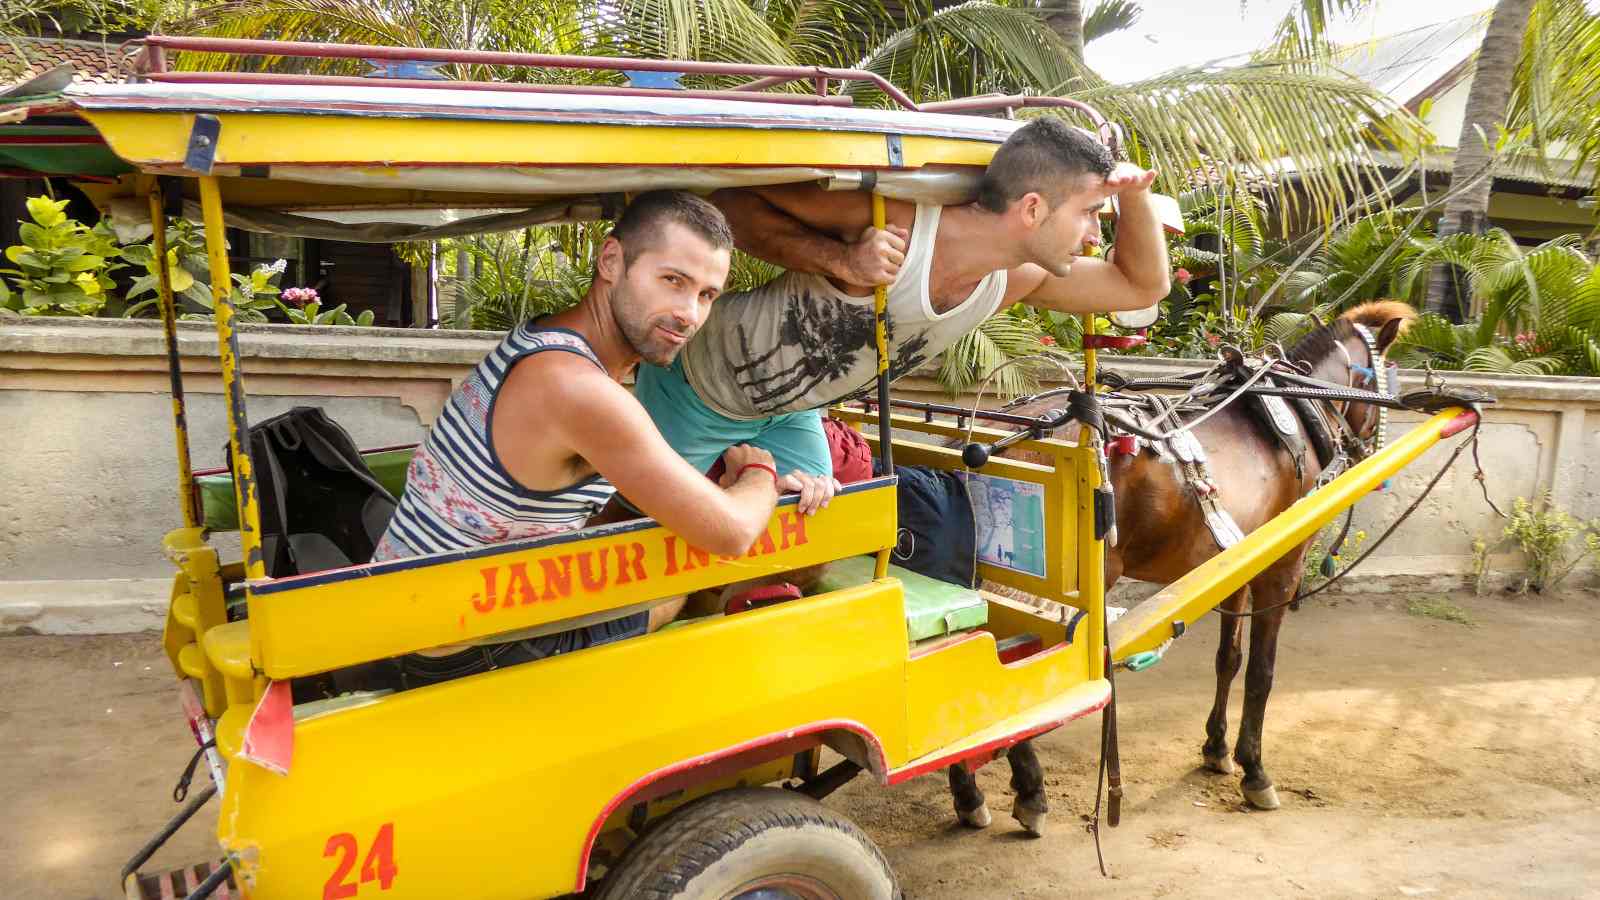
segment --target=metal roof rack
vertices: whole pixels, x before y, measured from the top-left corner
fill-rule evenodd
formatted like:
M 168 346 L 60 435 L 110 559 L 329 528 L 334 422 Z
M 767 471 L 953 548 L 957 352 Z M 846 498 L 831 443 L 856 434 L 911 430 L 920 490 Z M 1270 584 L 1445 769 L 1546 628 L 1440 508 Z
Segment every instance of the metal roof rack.
M 1012 113 L 1015 109 L 1046 107 L 1069 108 L 1081 112 L 1093 122 L 1102 139 L 1115 150 L 1121 145 L 1121 131 L 1088 105 L 1070 98 L 995 94 L 919 104 L 880 74 L 858 69 L 526 53 L 154 35 L 130 40 L 121 46 L 142 48 L 133 61 L 134 75 L 143 80 L 171 83 L 287 84 L 446 89 L 451 90 L 679 97 L 824 106 L 853 106 L 852 96 L 829 92 L 834 82 L 870 85 L 906 111 L 934 113 Z M 235 72 L 172 71 L 167 64 L 167 51 L 323 59 L 349 59 L 373 62 L 441 64 L 450 63 L 678 75 L 744 76 L 753 79 L 726 90 L 647 86 L 543 84 L 457 80 L 434 78 Z M 811 82 L 815 93 L 772 93 L 768 89 L 797 82 Z

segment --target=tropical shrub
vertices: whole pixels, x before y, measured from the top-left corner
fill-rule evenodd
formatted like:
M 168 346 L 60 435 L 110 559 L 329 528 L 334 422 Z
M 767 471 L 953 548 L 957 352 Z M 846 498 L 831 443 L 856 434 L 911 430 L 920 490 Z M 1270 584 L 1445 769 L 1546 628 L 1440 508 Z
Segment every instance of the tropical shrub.
M 203 226 L 181 218 L 174 218 L 168 221 L 165 234 L 169 275 L 175 299 L 189 299 L 196 308 L 209 308 L 210 292 L 207 284 L 209 267 Z M 134 279 L 124 297 L 130 304 L 122 314 L 126 318 L 159 315 L 158 275 L 153 241 L 123 247 L 123 257 L 130 263 L 144 268 L 146 273 Z M 146 294 L 151 295 L 143 300 L 136 300 Z
M 5 258 L 15 267 L 0 269 L 0 290 L 0 307 L 16 310 L 25 315 L 73 316 L 94 315 L 106 304 L 108 290 L 115 286 L 109 272 L 121 267 L 121 255 L 108 228 L 98 225 L 92 228 L 66 215 L 67 201 L 41 196 L 28 198 L 25 204 L 32 222 L 20 222 L 19 231 L 23 243 L 6 248 Z

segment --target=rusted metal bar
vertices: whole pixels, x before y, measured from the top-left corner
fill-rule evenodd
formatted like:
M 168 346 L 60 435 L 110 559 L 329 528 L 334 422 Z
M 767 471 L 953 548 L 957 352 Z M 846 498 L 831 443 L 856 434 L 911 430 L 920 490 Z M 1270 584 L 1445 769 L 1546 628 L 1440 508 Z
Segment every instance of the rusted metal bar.
M 986 112 L 1027 108 L 1070 108 L 1082 112 L 1093 122 L 1103 141 L 1115 151 L 1122 144 L 1122 136 L 1119 128 L 1107 120 L 1100 112 L 1090 105 L 1071 98 L 1024 95 L 1006 95 L 992 94 L 921 104 L 919 110 L 925 112 L 958 113 Z
M 759 78 L 781 77 L 788 81 L 826 77 L 834 80 L 870 83 L 906 109 L 915 110 L 919 107 L 908 95 L 878 74 L 861 70 L 694 61 L 520 53 L 472 50 L 454 50 L 373 45 L 357 45 L 241 39 L 203 38 L 154 35 L 131 40 L 125 44 L 164 48 L 170 50 L 249 55 L 336 59 L 370 59 L 613 71 L 648 71 L 708 75 L 741 75 Z M 433 87 L 450 87 L 454 82 L 434 82 Z
M 850 107 L 854 100 L 847 96 L 820 97 L 808 94 L 763 94 L 757 97 L 721 90 L 628 88 L 623 86 L 537 84 L 470 81 L 379 78 L 271 73 L 223 73 L 186 71 L 144 75 L 145 80 L 166 83 L 213 83 L 321 85 L 418 88 L 500 92 L 661 97 L 740 100 L 796 105 Z
M 771 87 L 796 81 L 799 77 L 779 76 L 769 76 L 740 84 L 729 89 L 738 92 L 760 91 Z

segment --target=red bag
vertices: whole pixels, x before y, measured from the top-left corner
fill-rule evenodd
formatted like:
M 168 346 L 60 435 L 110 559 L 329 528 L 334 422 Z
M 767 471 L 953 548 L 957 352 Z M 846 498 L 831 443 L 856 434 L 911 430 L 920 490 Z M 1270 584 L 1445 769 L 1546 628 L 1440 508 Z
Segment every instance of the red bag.
M 825 417 L 822 421 L 823 431 L 828 444 L 833 466 L 833 476 L 843 485 L 872 478 L 873 460 L 869 444 L 861 434 L 843 422 Z M 723 459 L 719 458 L 707 473 L 707 477 L 718 482 L 726 470 Z

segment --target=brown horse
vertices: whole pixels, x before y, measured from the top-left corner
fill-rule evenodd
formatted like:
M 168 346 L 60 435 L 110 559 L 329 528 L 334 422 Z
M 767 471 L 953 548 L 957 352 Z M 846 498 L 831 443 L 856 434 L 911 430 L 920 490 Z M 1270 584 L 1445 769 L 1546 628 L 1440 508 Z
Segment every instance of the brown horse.
M 1226 775 L 1243 768 L 1242 793 L 1253 807 L 1274 810 L 1280 802 L 1262 762 L 1263 719 L 1273 679 L 1279 627 L 1301 580 L 1309 538 L 1221 603 L 1219 608 L 1238 613 L 1261 610 L 1251 617 L 1220 615 L 1221 639 L 1216 658 L 1216 692 L 1202 749 L 1204 768 Z M 1220 552 L 1191 489 L 1187 487 L 1177 466 L 1148 452 L 1114 457 L 1108 469 L 1114 489 L 1119 542 L 1106 550 L 1105 583 L 1108 590 L 1122 576 L 1168 585 Z M 1278 515 L 1315 486 L 1321 470 L 1314 453 L 1306 452 L 1298 476 L 1296 461 L 1245 402 L 1237 402 L 1193 429 L 1205 452 L 1223 506 L 1245 534 Z M 1377 387 L 1373 373 L 1383 371 L 1382 355 L 1417 313 L 1405 303 L 1382 301 L 1360 305 L 1299 341 L 1287 355 L 1323 381 L 1369 389 Z M 1041 768 L 1026 740 L 1011 749 L 1012 785 L 1017 794 L 1013 814 L 1032 834 L 1041 834 L 1047 809 Z M 990 819 L 973 776 L 958 764 L 948 770 L 958 818 L 969 826 L 984 827 Z M 1377 431 L 1379 416 L 1375 405 L 1318 400 L 1327 419 L 1341 418 L 1351 435 L 1368 442 Z M 1231 761 L 1227 735 L 1227 706 L 1230 687 L 1241 665 L 1243 631 L 1248 621 L 1250 637 L 1243 715 Z M 1011 408 L 1027 416 L 1045 412 L 1054 402 L 1044 398 Z M 1376 360 L 1363 332 L 1374 337 Z

